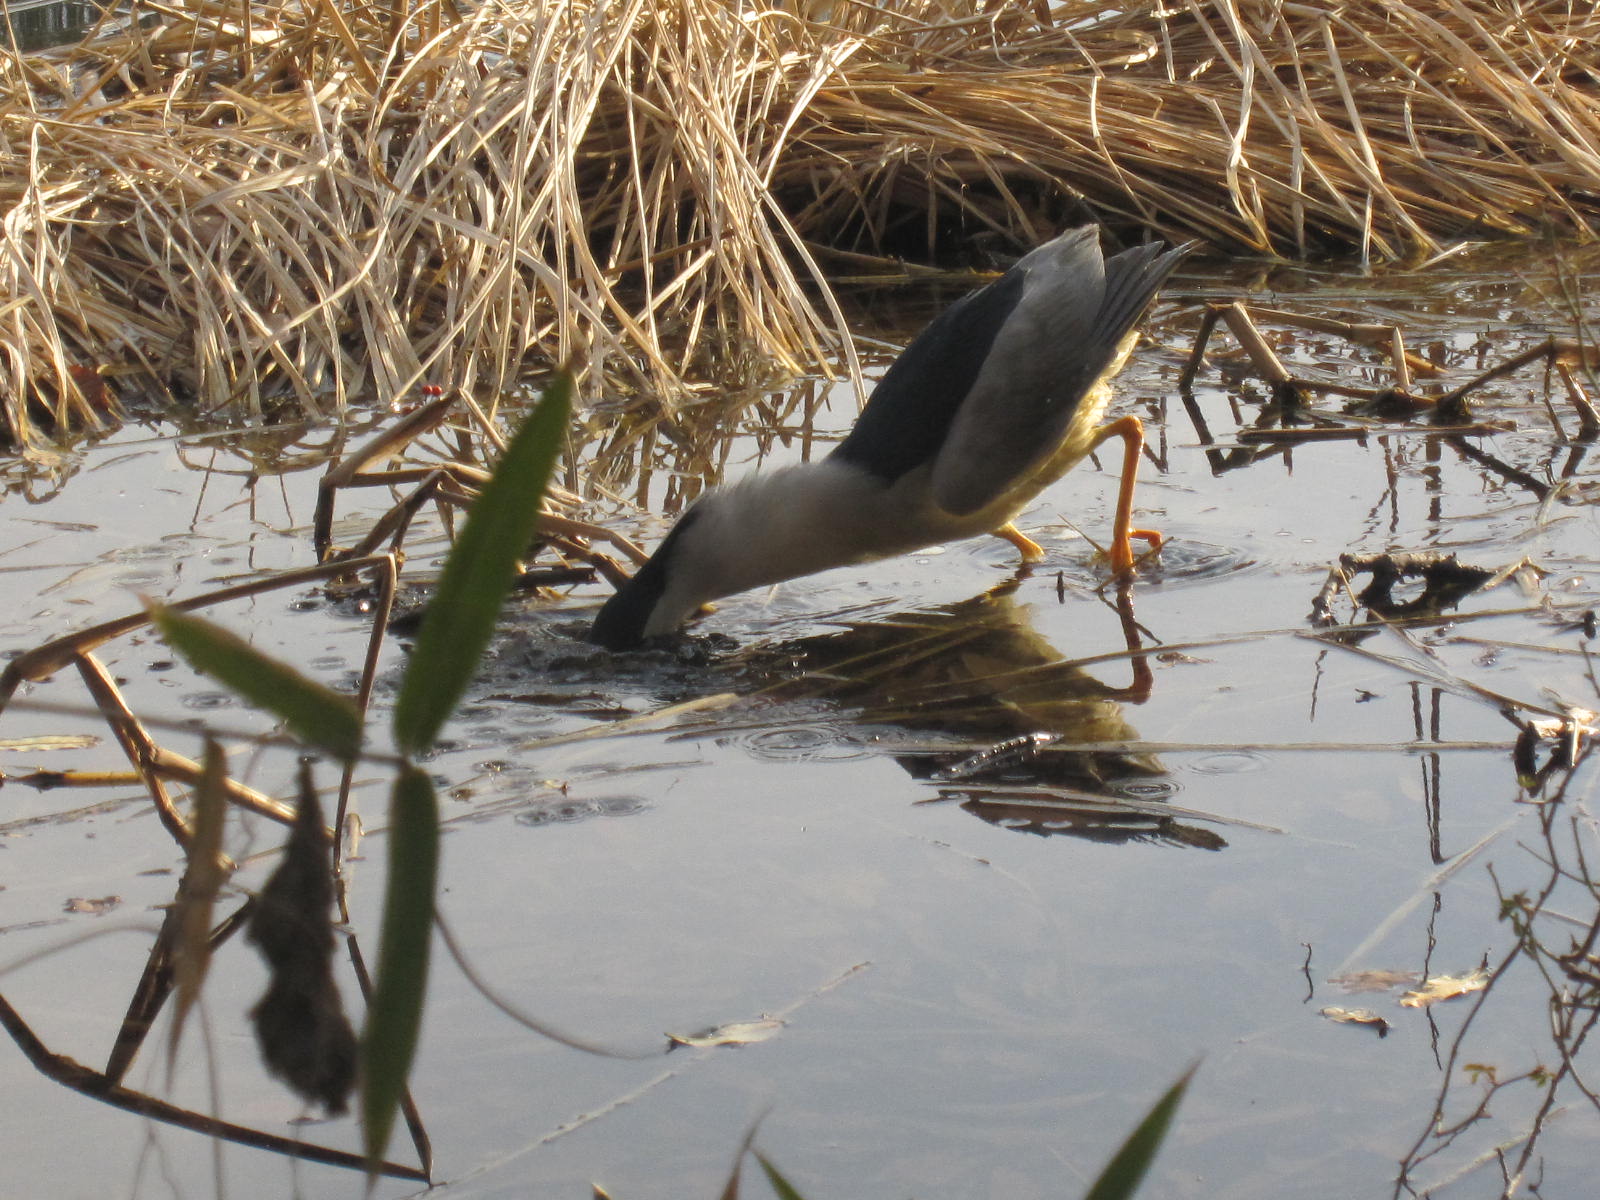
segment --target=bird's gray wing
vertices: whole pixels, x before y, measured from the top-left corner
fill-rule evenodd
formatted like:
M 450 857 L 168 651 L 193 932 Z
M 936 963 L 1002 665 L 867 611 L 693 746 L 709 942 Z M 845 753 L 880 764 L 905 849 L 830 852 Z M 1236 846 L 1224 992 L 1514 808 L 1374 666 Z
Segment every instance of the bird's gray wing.
M 934 319 L 898 356 L 878 384 L 846 438 L 835 449 L 830 457 L 852 465 L 889 484 L 912 469 L 932 461 L 946 440 L 952 423 L 977 380 L 997 335 L 1006 326 L 1023 294 L 1025 275 L 1014 268 L 997 281 L 960 299 Z
M 941 508 L 958 516 L 976 512 L 1003 496 L 1016 481 L 1033 473 L 1052 456 L 1064 439 L 1081 402 L 1114 361 L 1122 341 L 1187 248 L 1162 253 L 1159 244 L 1143 245 L 1103 261 L 1093 226 L 1069 232 L 1029 253 L 1012 270 L 1023 275 L 1021 294 L 996 334 L 935 458 L 931 481 L 932 497 Z

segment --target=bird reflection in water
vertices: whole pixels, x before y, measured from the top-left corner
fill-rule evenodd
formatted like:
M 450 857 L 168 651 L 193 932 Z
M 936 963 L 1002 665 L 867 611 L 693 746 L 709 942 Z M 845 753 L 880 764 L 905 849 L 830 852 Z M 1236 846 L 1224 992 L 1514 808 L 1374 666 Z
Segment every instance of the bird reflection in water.
M 1155 756 L 1135 749 L 1140 737 L 1126 717 L 1126 706 L 1147 700 L 1154 685 L 1127 589 L 1119 589 L 1115 603 L 1127 644 L 1126 662 L 1118 655 L 1095 668 L 1104 674 L 1131 669 L 1131 681 L 1123 687 L 1103 682 L 1086 667 L 1066 660 L 1030 626 L 1027 608 L 1014 602 L 1020 577 L 959 604 L 879 618 L 759 651 L 751 664 L 764 677 L 781 676 L 762 690 L 767 698 L 792 702 L 825 701 L 849 710 L 863 726 L 923 733 L 893 755 L 909 774 L 938 788 L 938 801 L 949 801 L 993 824 L 1042 835 L 1065 834 L 1101 841 L 1147 841 L 1217 850 L 1228 844 L 1217 832 L 1183 821 L 1161 800 L 1138 796 L 1141 788 L 1159 796 L 1164 769 Z

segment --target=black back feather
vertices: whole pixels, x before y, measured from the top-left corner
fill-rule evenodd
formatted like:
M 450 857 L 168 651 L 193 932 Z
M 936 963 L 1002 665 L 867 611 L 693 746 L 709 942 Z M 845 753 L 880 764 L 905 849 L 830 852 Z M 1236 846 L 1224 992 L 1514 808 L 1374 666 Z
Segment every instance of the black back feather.
M 1015 269 L 980 290 L 961 299 L 934 319 L 904 350 L 881 379 L 849 434 L 830 455 L 889 483 L 936 456 L 961 405 L 972 388 L 998 334 L 1022 296 L 1026 276 Z

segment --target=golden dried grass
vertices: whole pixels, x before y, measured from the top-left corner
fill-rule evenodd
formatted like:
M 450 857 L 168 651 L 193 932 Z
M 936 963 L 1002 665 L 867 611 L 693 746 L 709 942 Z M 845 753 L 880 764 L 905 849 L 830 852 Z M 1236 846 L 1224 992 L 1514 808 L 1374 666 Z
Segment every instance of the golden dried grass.
M 821 246 L 920 248 L 955 228 L 1030 243 L 1087 214 L 1232 249 L 1291 255 L 1354 246 L 1377 258 L 1427 253 L 1449 238 L 1561 228 L 1589 233 L 1600 192 L 1600 17 L 1589 4 L 1452 0 L 1386 5 L 1200 0 L 1155 4 L 996 5 L 979 0 L 818 1 L 768 8 L 726 0 L 496 0 L 470 9 L 435 0 L 392 7 L 198 0 L 179 6 L 140 0 L 149 28 L 104 29 L 77 46 L 43 55 L 0 54 L 0 387 L 8 430 L 26 444 L 36 427 L 96 424 L 116 396 L 249 419 L 286 402 L 315 414 L 354 399 L 390 399 L 425 381 L 493 398 L 533 368 L 564 359 L 579 368 L 588 400 L 653 401 L 619 436 L 647 443 L 662 411 L 733 382 L 810 367 L 849 342 L 814 253 Z
M 876 39 L 876 55 L 857 54 L 847 78 L 821 90 L 774 185 L 789 201 L 797 224 L 857 222 L 879 237 L 899 206 L 916 210 L 919 190 L 965 212 L 969 223 L 1032 241 L 1051 232 L 1064 194 L 1104 220 L 1202 240 L 1227 251 L 1297 256 L 1358 248 L 1367 256 L 1390 259 L 1431 254 L 1447 239 L 1563 229 L 1590 236 L 1600 205 L 1600 7 L 1559 2 L 1501 3 L 1491 0 L 1371 5 L 1275 0 L 1176 0 L 1167 4 L 1055 4 L 1051 26 L 1025 20 L 1011 7 L 989 22 L 908 27 Z M 815 181 L 818 160 L 834 164 L 820 187 Z

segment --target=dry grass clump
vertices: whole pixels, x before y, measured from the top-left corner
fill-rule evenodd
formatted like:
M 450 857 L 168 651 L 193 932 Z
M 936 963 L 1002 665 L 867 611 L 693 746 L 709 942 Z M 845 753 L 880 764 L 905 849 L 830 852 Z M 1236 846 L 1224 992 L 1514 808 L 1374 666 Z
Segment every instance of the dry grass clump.
M 403 10 L 198 3 L 179 9 L 139 4 L 160 21 L 54 54 L 0 60 L 0 202 L 7 252 L 0 261 L 0 382 L 12 431 L 27 431 L 30 403 L 57 424 L 95 421 L 103 389 L 214 412 L 259 414 L 283 397 L 314 413 L 352 398 L 398 396 L 420 381 L 494 394 L 512 386 L 528 364 L 563 359 L 585 368 L 590 384 L 673 395 L 750 335 L 760 356 L 791 369 L 822 356 L 826 332 L 789 265 L 797 244 L 768 200 L 760 169 L 783 142 L 782 106 L 818 68 L 767 35 L 786 23 L 753 21 L 711 0 L 645 4 L 493 3 L 461 13 L 445 0 Z
M 564 359 L 579 367 L 588 398 L 651 399 L 622 435 L 633 438 L 698 394 L 813 365 L 847 340 L 815 255 L 821 246 L 923 253 L 953 231 L 1027 244 L 1088 215 L 1236 250 L 1295 254 L 1357 246 L 1380 258 L 1430 251 L 1447 238 L 1558 227 L 1588 232 L 1600 194 L 1599 17 L 1590 5 L 1449 0 L 1409 6 L 1195 0 L 1165 6 L 898 0 L 758 6 L 733 0 L 495 0 L 470 8 L 435 0 L 394 7 L 194 0 L 180 7 L 138 0 L 133 23 L 48 55 L 0 54 L 0 391 L 7 429 L 25 443 L 36 425 L 93 424 L 119 398 L 252 418 L 286 401 L 313 414 L 361 398 L 391 399 L 421 382 L 496 396 L 533 367 Z
M 775 184 L 802 226 L 853 224 L 875 239 L 907 221 L 928 225 L 935 208 L 1029 242 L 1054 230 L 1069 201 L 1103 220 L 1199 239 L 1227 251 L 1297 256 L 1356 248 L 1366 256 L 1394 259 L 1435 253 L 1447 239 L 1561 230 L 1590 236 L 1600 207 L 1600 5 L 1462 0 L 1412 4 L 1287 3 L 1282 0 L 1184 0 L 1169 4 L 1057 4 L 1046 24 L 1012 5 L 988 18 L 886 30 L 814 99 Z

